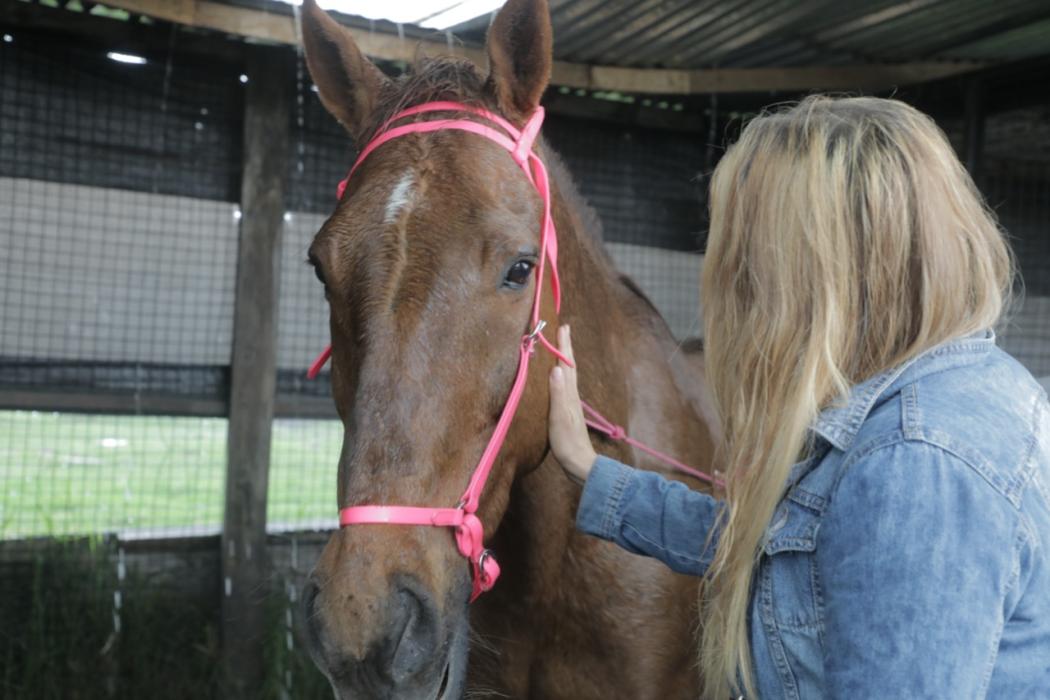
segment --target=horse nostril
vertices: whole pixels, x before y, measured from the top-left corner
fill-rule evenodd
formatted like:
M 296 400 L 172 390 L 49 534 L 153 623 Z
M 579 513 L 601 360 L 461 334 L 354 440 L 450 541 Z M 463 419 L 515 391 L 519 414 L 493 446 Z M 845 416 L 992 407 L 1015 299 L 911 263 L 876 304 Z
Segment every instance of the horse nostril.
M 391 634 L 385 647 L 386 675 L 397 685 L 419 673 L 431 663 L 438 646 L 438 634 L 437 613 L 427 594 L 406 586 L 398 588 L 393 599 L 393 609 L 391 613 Z

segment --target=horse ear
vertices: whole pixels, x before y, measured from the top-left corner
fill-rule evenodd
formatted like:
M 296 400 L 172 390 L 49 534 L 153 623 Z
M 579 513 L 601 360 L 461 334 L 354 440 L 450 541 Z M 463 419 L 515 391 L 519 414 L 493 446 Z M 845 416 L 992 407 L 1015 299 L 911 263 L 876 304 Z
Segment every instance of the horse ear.
M 508 0 L 497 15 L 488 32 L 487 47 L 490 64 L 489 84 L 494 91 L 501 109 L 509 115 L 526 116 L 537 107 L 550 79 L 552 59 L 552 30 L 547 0 Z
M 311 76 L 318 89 L 320 98 L 325 107 L 351 134 L 357 140 L 379 100 L 380 95 L 391 82 L 375 65 L 362 54 L 348 29 L 344 27 L 319 8 L 315 0 L 304 0 L 302 10 L 302 33 L 307 65 Z

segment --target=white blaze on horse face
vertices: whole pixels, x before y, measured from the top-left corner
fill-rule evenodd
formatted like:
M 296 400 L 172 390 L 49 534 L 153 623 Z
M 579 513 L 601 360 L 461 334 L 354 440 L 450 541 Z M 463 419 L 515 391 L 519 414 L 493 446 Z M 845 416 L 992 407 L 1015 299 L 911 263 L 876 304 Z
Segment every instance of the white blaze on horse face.
M 392 191 L 385 208 L 384 223 L 389 225 L 395 223 L 401 214 L 403 209 L 413 201 L 413 189 L 414 179 L 412 171 L 406 171 L 402 176 Z

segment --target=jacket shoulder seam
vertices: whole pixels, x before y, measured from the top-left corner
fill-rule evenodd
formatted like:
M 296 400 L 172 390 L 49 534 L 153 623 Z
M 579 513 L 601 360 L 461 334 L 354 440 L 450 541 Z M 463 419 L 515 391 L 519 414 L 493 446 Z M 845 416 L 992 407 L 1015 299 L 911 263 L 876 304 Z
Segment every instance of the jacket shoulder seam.
M 845 473 L 858 462 L 880 451 L 900 445 L 909 443 L 926 445 L 953 457 L 979 476 L 1001 497 L 1008 501 L 1015 510 L 1020 510 L 1020 484 L 1012 484 L 997 471 L 982 455 L 966 449 L 955 441 L 946 433 L 924 429 L 906 433 L 901 430 L 888 431 L 867 441 L 854 450 L 850 450 L 831 488 L 831 493 L 836 492 Z

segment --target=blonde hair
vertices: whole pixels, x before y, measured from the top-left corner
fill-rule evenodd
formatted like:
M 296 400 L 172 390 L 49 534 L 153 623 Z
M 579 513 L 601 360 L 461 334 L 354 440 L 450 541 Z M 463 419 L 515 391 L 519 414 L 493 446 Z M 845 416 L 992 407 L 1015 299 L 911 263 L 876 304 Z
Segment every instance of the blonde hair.
M 703 631 L 699 654 L 705 697 L 721 699 L 741 693 L 755 695 L 747 622 L 750 591 L 766 528 L 781 497 L 791 466 L 808 450 L 809 428 L 822 409 L 848 394 L 849 387 L 945 341 L 995 325 L 1010 297 L 1014 262 L 1000 229 L 945 137 L 930 118 L 902 102 L 884 99 L 813 96 L 790 108 L 753 119 L 718 164 L 711 185 L 711 224 L 702 278 L 707 374 L 723 425 L 727 488 L 721 535 L 701 596 Z

